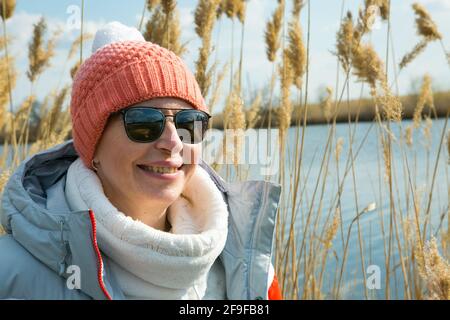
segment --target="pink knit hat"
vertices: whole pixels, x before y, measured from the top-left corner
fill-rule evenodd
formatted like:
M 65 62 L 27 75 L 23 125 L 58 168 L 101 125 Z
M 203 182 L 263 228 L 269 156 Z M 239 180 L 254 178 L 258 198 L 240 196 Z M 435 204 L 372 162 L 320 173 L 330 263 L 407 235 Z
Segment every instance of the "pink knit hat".
M 92 168 L 92 160 L 98 143 L 110 114 L 131 105 L 157 97 L 174 97 L 182 99 L 191 104 L 193 108 L 209 112 L 196 80 L 183 61 L 171 51 L 150 42 L 130 40 L 111 43 L 100 48 L 80 66 L 73 83 L 71 102 L 72 132 L 75 149 L 87 167 Z

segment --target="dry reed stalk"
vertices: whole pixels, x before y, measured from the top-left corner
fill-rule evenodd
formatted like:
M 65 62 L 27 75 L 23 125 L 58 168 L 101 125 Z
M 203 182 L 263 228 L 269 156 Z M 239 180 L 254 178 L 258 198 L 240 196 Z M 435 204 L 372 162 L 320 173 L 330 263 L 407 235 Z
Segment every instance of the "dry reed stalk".
M 448 130 L 446 138 L 447 142 L 447 146 L 448 160 L 449 165 L 450 163 L 450 130 Z M 450 222 L 450 219 L 449 220 Z
M 431 241 L 427 241 L 422 251 L 419 246 L 415 246 L 415 256 L 420 276 L 425 283 L 428 290 L 426 297 L 427 299 L 440 300 L 450 300 L 450 264 L 443 258 L 439 252 L 436 239 L 432 237 Z
M 8 141 L 5 141 L 3 145 L 2 152 L 2 154 L 0 158 L 0 169 L 5 168 L 7 164 L 7 160 L 9 151 L 9 145 Z
M 80 61 L 78 60 L 75 64 L 70 70 L 70 74 L 73 81 L 74 78 L 76 73 L 79 69 L 79 68 L 81 65 Z
M 65 112 L 62 117 L 63 121 L 61 121 L 60 127 L 63 127 L 60 130 L 51 132 L 45 139 L 40 139 L 33 143 L 27 156 L 30 156 L 42 150 L 45 150 L 62 143 L 66 140 L 68 135 L 72 128 L 71 123 L 70 116 L 70 112 Z
M 391 163 L 390 158 L 391 160 L 390 153 L 391 151 L 389 147 L 388 141 L 381 135 L 381 144 L 383 153 L 383 157 L 384 163 L 385 173 L 384 178 L 385 176 L 385 181 L 387 184 L 390 180 L 391 172 Z
M 93 38 L 93 35 L 90 33 L 84 33 L 84 34 L 77 37 L 73 42 L 69 50 L 68 57 L 67 55 L 67 60 L 72 59 L 76 53 L 82 42 L 83 41 L 87 41 Z
M 2 19 L 2 20 L 6 20 L 10 18 L 13 14 L 15 9 L 16 3 L 16 1 L 14 0 L 1 0 L 0 3 L 0 15 Z
M 219 99 L 221 91 L 220 91 L 222 83 L 226 76 L 228 71 L 229 65 L 225 64 L 222 69 L 216 76 L 215 84 L 209 99 L 208 104 L 211 115 L 213 112 L 213 110 L 217 103 Z M 210 121 L 211 126 L 212 125 L 212 121 Z
M 2 194 L 3 190 L 11 175 L 11 173 L 10 169 L 3 169 L 0 174 L 0 197 Z M 0 236 L 4 235 L 6 233 L 1 224 L 0 225 Z
M 0 195 L 1 195 L 5 186 L 8 181 L 11 174 L 11 171 L 9 169 L 5 168 L 5 170 L 4 168 L 0 174 Z
M 40 131 L 38 135 L 38 139 L 42 139 L 44 140 L 52 134 L 57 132 L 57 127 L 60 123 L 62 110 L 66 97 L 69 92 L 69 88 L 70 87 L 66 86 L 54 97 L 53 102 L 52 108 L 41 117 L 41 122 Z
M 8 59 L 10 59 L 8 51 L 8 44 L 9 40 L 7 35 L 7 31 L 6 20 L 12 16 L 15 8 L 15 1 L 5 0 L 0 1 L 1 8 L 1 12 L 3 31 L 3 36 L 1 45 L 1 49 L 5 51 L 6 71 L 7 95 L 9 99 L 9 114 L 8 112 L 10 123 L 9 123 L 11 130 L 8 132 L 12 132 L 10 139 L 14 149 L 14 153 L 17 154 L 18 150 L 16 132 L 14 119 L 13 114 L 13 100 L 12 91 L 15 84 L 15 78 L 16 74 L 14 70 L 14 63 Z M 11 75 L 11 69 L 13 70 Z
M 419 128 L 421 123 L 423 110 L 426 104 L 429 108 L 434 108 L 434 103 L 433 94 L 431 86 L 431 78 L 429 75 L 425 75 L 423 79 L 423 83 L 421 87 L 420 92 L 416 106 L 414 110 L 413 117 L 413 124 L 415 129 Z
M 210 1 L 206 0 L 200 0 L 195 11 L 195 22 L 196 26 L 195 31 L 202 40 L 202 46 L 199 50 L 199 56 L 196 62 L 196 78 L 199 84 L 203 96 L 207 96 L 211 83 L 214 66 L 207 71 L 208 61 L 211 51 L 211 36 L 215 21 L 216 21 L 216 15 L 218 3 L 219 0 Z

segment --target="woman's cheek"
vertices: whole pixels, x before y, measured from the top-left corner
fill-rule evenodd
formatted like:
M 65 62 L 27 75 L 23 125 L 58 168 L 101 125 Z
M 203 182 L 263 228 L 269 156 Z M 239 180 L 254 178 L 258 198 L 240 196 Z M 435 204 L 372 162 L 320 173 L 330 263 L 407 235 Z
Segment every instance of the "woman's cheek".
M 197 145 L 190 146 L 186 147 L 186 145 L 183 149 L 183 155 L 182 153 L 183 159 L 183 163 L 186 164 L 199 164 L 201 159 L 201 145 L 199 144 Z

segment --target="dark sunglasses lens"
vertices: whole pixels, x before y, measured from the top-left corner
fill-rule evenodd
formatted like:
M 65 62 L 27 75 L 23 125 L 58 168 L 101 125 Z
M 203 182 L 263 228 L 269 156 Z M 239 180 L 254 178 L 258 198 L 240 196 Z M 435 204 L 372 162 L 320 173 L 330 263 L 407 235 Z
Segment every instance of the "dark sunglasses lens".
M 184 110 L 186 111 L 181 111 L 176 114 L 175 124 L 178 130 L 178 133 L 182 139 L 183 143 L 195 144 L 203 141 L 205 133 L 208 127 L 209 118 L 207 114 L 197 110 Z
M 163 130 L 164 122 L 164 118 L 163 114 L 156 110 L 148 108 L 133 108 L 126 111 L 125 116 L 125 127 L 127 134 L 129 138 L 137 142 L 149 142 L 153 141 L 157 139 L 161 136 Z

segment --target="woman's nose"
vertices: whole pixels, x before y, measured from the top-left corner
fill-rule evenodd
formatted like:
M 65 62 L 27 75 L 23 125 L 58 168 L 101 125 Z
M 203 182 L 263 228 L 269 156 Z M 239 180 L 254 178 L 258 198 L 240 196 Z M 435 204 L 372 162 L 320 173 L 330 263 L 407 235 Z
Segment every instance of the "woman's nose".
M 178 134 L 174 123 L 172 117 L 166 117 L 166 123 L 163 132 L 159 138 L 155 143 L 155 146 L 160 149 L 170 151 L 173 155 L 173 153 L 177 153 L 181 151 L 183 147 L 183 144 Z

